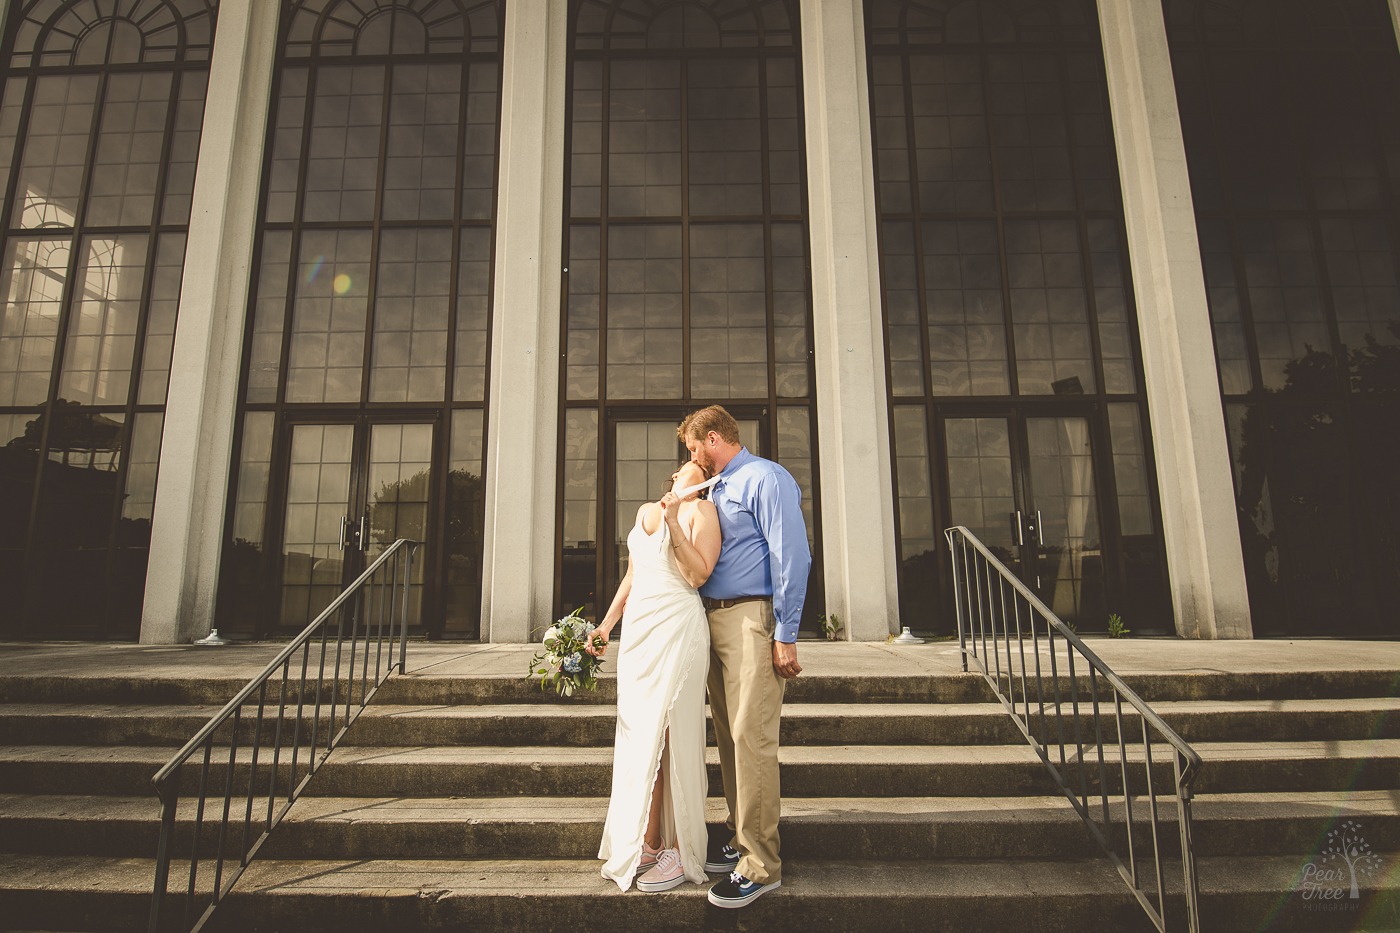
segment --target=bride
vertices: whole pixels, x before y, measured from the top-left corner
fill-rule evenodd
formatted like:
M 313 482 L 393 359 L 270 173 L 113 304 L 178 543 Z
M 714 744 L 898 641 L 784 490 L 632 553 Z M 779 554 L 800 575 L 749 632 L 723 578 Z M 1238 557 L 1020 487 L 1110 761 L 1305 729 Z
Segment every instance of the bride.
M 705 470 L 694 462 L 686 462 L 672 475 L 673 487 L 659 502 L 642 505 L 628 537 L 629 567 L 588 651 L 602 657 L 614 625 L 624 620 L 627 628 L 617 657 L 617 722 L 610 803 L 599 852 L 603 874 L 626 892 L 636 875 L 638 890 L 652 892 L 668 890 L 688 880 L 703 883 L 706 846 L 705 807 L 708 785 L 704 756 L 705 738 L 704 696 L 709 649 L 708 623 L 697 588 L 707 580 L 719 556 L 721 541 L 716 510 L 692 487 L 705 485 Z

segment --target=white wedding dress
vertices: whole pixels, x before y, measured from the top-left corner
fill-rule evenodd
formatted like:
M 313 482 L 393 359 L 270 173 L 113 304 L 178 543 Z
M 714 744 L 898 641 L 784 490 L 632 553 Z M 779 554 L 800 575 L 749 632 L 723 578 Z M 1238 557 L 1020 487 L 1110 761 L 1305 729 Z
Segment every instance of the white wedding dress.
M 686 878 L 703 883 L 706 846 L 705 808 L 708 784 L 705 762 L 704 692 L 709 651 L 708 623 L 700 597 L 678 572 L 665 521 L 651 536 L 644 532 L 640 519 L 627 536 L 633 580 L 623 617 L 624 628 L 617 657 L 618 711 L 610 803 L 599 851 L 603 877 L 614 880 L 623 891 L 629 890 L 637 871 L 652 793 L 668 727 L 667 760 L 663 784 L 662 841 L 678 848 Z

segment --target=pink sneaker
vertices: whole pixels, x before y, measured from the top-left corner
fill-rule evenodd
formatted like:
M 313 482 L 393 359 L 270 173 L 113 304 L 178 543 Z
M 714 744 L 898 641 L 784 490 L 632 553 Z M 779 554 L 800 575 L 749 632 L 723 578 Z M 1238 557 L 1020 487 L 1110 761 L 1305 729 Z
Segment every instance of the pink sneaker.
M 637 886 L 640 891 L 652 893 L 668 890 L 677 886 L 686 880 L 677 848 L 662 850 L 657 859 L 657 865 L 637 880 Z
M 659 854 L 664 850 L 661 848 L 653 848 L 643 841 L 637 874 L 640 875 L 648 871 L 656 865 Z

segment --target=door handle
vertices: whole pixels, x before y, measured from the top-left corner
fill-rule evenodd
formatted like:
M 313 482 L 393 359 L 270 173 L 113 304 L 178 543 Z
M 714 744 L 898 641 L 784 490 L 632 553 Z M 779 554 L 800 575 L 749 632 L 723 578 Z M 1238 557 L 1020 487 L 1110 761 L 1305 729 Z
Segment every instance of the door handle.
M 1035 529 L 1037 537 L 1037 542 L 1039 546 L 1043 548 L 1045 544 L 1043 534 L 1043 522 L 1041 516 L 1041 511 L 1037 509 L 1035 514 L 1036 516 L 1036 524 Z
M 360 517 L 358 536 L 358 546 L 363 551 L 367 551 L 368 518 L 368 514 L 366 513 Z
M 1016 532 L 1018 546 L 1024 546 L 1024 525 L 1021 510 L 1017 509 L 1014 513 L 1014 521 Z
M 343 514 L 340 522 L 339 539 L 339 547 L 343 552 L 347 546 L 347 536 L 346 534 L 350 516 Z

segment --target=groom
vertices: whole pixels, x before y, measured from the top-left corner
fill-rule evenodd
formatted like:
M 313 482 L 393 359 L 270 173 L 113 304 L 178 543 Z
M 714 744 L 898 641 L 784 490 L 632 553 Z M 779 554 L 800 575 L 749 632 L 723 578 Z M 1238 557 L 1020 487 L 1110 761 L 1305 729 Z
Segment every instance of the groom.
M 717 510 L 722 536 L 721 554 L 708 580 L 700 589 L 710 625 L 711 655 L 707 686 L 721 765 L 731 840 L 707 856 L 706 871 L 729 873 L 710 890 L 708 900 L 719 907 L 740 908 L 781 883 L 779 823 L 780 795 L 778 753 L 780 714 L 785 681 L 800 674 L 795 644 L 811 561 L 797 482 L 781 465 L 756 456 L 740 445 L 737 422 L 723 407 L 710 406 L 689 414 L 677 429 L 693 460 L 720 478 L 709 494 Z

